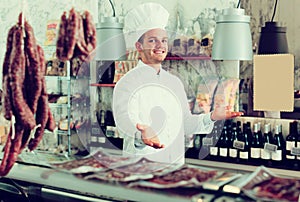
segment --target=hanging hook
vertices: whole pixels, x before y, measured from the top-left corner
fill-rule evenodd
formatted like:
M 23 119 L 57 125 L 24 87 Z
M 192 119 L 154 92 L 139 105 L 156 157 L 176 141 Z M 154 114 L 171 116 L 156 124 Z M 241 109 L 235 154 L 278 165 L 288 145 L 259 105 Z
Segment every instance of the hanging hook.
M 111 0 L 108 1 L 110 2 L 112 9 L 113 13 L 113 17 L 115 17 L 115 8 Z
M 275 15 L 277 6 L 278 0 L 276 0 L 275 3 L 273 13 L 271 20 L 271 22 L 273 22 Z
M 241 8 L 240 7 L 241 0 L 239 0 L 238 5 L 237 3 L 237 8 Z

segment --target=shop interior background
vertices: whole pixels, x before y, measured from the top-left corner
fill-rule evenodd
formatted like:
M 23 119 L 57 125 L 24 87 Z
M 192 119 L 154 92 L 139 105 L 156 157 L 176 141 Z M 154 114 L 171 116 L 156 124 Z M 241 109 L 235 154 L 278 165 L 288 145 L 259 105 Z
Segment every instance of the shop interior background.
M 1 0 L 0 9 L 0 48 L 0 64 L 2 64 L 4 56 L 6 43 L 7 31 L 17 20 L 17 16 L 22 10 L 33 27 L 38 43 L 44 45 L 46 38 L 46 25 L 49 20 L 59 20 L 63 11 L 67 11 L 73 6 L 79 10 L 88 9 L 93 15 L 96 23 L 102 16 L 112 16 L 112 10 L 108 0 L 71 0 L 67 1 L 51 0 L 46 2 L 41 0 L 28 0 L 24 1 L 16 0 L 7 1 Z M 195 35 L 200 38 L 208 34 L 213 34 L 215 25 L 215 19 L 217 14 L 221 9 L 236 6 L 239 0 L 193 0 L 181 1 L 167 0 L 165 1 L 153 0 L 151 1 L 161 3 L 170 13 L 168 29 L 188 35 Z M 300 29 L 300 23 L 297 19 L 299 18 L 297 9 L 300 5 L 300 2 L 296 0 L 290 0 L 288 1 L 278 1 L 277 10 L 275 20 L 283 23 L 287 28 L 287 35 L 289 48 L 289 52 L 295 55 L 295 90 L 300 89 L 300 70 L 299 66 L 300 60 L 300 39 L 298 36 Z M 245 9 L 246 14 L 251 16 L 251 25 L 254 53 L 255 53 L 260 33 L 261 26 L 264 26 L 265 21 L 270 21 L 273 11 L 275 0 L 241 0 L 241 7 Z M 136 5 L 145 2 L 150 2 L 147 0 L 135 0 L 129 1 L 117 0 L 113 0 L 116 11 L 116 16 L 122 20 L 125 14 Z M 252 77 L 252 61 L 248 62 L 242 62 L 240 66 L 240 79 Z M 46 52 L 46 56 L 51 54 L 51 48 L 44 46 Z M 227 50 L 230 51 L 230 46 Z M 2 74 L 0 79 L 2 80 Z

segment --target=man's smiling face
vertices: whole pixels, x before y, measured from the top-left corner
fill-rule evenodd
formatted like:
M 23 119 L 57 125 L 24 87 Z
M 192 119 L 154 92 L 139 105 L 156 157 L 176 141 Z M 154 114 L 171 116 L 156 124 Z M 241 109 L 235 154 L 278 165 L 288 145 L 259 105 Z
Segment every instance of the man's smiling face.
M 146 64 L 151 65 L 161 64 L 161 63 L 165 58 L 167 54 L 168 50 L 168 36 L 166 30 L 160 29 L 152 29 L 143 34 L 142 38 L 136 45 L 137 49 L 140 53 L 142 61 Z

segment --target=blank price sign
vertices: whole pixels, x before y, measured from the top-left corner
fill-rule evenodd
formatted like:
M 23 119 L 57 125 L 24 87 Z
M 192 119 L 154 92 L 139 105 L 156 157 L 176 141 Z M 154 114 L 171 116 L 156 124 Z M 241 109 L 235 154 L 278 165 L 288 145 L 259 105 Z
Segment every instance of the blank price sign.
M 293 111 L 294 107 L 294 56 L 291 54 L 275 54 L 271 55 L 254 55 L 253 76 L 253 88 L 254 110 L 265 111 Z

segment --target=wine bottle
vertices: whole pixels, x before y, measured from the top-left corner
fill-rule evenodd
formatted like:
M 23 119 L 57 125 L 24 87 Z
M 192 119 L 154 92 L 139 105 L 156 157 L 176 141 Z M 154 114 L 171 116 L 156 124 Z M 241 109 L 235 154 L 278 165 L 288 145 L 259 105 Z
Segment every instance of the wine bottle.
M 201 146 L 201 139 L 202 135 L 200 134 L 195 134 L 193 140 L 192 148 L 188 148 L 186 152 L 185 153 L 185 157 L 188 158 L 198 159 L 199 158 L 199 154 Z
M 252 135 L 251 129 L 249 125 L 251 123 L 244 123 L 243 126 L 243 132 L 242 139 L 240 139 L 241 143 L 242 141 L 244 145 L 239 151 L 239 159 L 240 163 L 248 164 L 247 163 L 249 162 L 250 154 L 251 141 Z
M 215 122 L 214 127 L 212 131 L 209 136 L 211 139 L 212 144 L 210 145 L 209 150 L 209 159 L 212 160 L 218 160 L 218 147 L 217 143 L 219 138 L 218 129 L 218 124 L 216 123 Z
M 295 128 L 297 129 L 295 129 L 297 132 L 297 138 L 296 147 L 294 151 L 297 156 L 296 158 L 297 160 L 298 169 L 300 165 L 300 136 L 298 132 L 298 126 L 297 128 L 298 123 L 298 121 L 296 125 L 295 123 Z
M 262 164 L 261 159 L 261 149 L 263 149 L 263 140 L 258 131 L 258 125 L 259 124 L 255 123 L 253 129 L 253 136 L 250 151 L 250 156 L 252 164 L 256 165 L 260 165 Z
M 213 144 L 212 132 L 208 134 L 204 135 L 201 141 L 201 146 L 202 144 L 199 154 L 199 159 L 211 160 L 210 159 L 210 148 Z
M 105 116 L 105 112 L 104 110 L 100 110 L 100 113 L 98 114 L 97 115 L 98 122 L 100 126 L 101 131 L 102 131 L 104 137 L 106 134 L 106 129 Z
M 257 123 L 258 129 L 258 135 L 262 140 L 263 138 L 263 136 L 261 128 L 261 123 L 259 122 Z
M 225 123 L 225 124 L 221 133 L 221 135 L 218 142 L 218 149 L 219 157 L 220 161 L 226 161 L 224 162 L 228 161 L 229 155 L 229 141 L 228 137 L 229 139 L 228 130 L 228 123 Z
M 194 138 L 193 145 L 194 145 L 193 147 L 193 151 L 192 158 L 199 158 L 199 154 L 202 144 L 202 137 L 205 135 L 201 134 L 203 135 L 199 134 L 196 134 Z
M 234 163 L 237 162 L 237 157 L 238 153 L 237 149 L 235 145 L 235 142 L 238 141 L 238 138 L 237 125 L 234 121 L 232 124 L 232 130 L 230 142 L 229 154 L 229 158 L 230 162 Z
M 292 150 L 295 146 L 296 148 L 296 143 L 298 134 L 297 129 L 297 122 L 295 121 L 291 122 L 290 121 L 289 128 L 289 133 L 286 138 L 286 163 L 287 167 L 292 168 L 294 168 L 296 164 L 296 156 L 292 154 Z
M 276 151 L 275 151 L 271 153 L 272 165 L 277 167 L 281 165 L 282 165 L 283 160 L 283 156 L 284 144 L 282 132 L 279 131 L 281 131 L 280 128 L 281 128 L 280 125 L 276 125 L 275 127 L 274 136 L 273 141 L 274 139 L 274 145 L 278 146 L 277 147 Z
M 115 65 L 114 61 L 97 61 L 97 67 L 98 83 L 102 83 L 106 84 L 106 83 L 110 84 L 113 83 L 114 79 L 115 71 Z
M 263 141 L 264 147 L 265 148 L 261 149 L 261 157 L 264 165 L 270 166 L 271 164 L 271 153 L 270 149 L 268 149 L 269 144 L 272 144 L 273 140 L 272 139 L 272 133 L 270 129 L 270 124 L 265 124 L 264 126 L 264 130 Z

